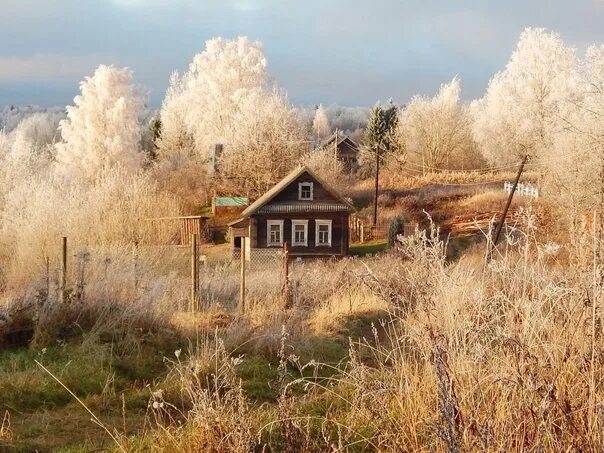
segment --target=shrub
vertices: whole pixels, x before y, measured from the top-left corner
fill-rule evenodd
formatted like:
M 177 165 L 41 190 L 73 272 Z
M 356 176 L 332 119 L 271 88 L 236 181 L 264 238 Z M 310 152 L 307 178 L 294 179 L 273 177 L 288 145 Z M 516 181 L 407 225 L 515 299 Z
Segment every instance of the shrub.
M 398 236 L 404 234 L 404 220 L 402 216 L 398 216 L 391 219 L 389 226 L 388 235 L 388 246 L 393 247 L 396 241 Z

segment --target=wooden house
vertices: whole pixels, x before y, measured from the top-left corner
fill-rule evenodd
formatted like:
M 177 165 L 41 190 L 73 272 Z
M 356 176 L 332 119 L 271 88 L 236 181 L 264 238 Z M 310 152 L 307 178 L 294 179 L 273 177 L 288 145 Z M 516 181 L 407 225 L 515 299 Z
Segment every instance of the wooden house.
M 346 135 L 344 135 L 336 131 L 333 135 L 323 142 L 319 147 L 321 149 L 333 150 L 336 158 L 342 162 L 346 171 L 355 171 L 358 167 L 358 161 L 359 147 L 355 142 Z
M 347 255 L 349 248 L 349 215 L 356 210 L 351 202 L 340 195 L 307 167 L 300 167 L 293 171 L 242 212 L 242 218 L 230 224 L 230 233 L 234 253 L 241 249 L 241 238 L 246 237 L 246 250 L 253 261 L 255 251 L 268 249 L 281 250 L 286 241 L 289 246 L 289 252 L 291 257 L 326 257 Z

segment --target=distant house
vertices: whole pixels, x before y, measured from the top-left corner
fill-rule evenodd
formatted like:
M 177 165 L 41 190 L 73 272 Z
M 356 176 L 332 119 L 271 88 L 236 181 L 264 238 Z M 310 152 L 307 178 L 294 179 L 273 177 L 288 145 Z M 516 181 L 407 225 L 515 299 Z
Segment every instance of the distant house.
M 246 247 L 253 261 L 255 250 L 264 249 L 280 250 L 286 241 L 289 246 L 289 252 L 291 257 L 320 257 L 343 256 L 348 255 L 349 239 L 349 215 L 356 210 L 351 202 L 343 197 L 335 190 L 331 188 L 307 167 L 301 167 L 293 171 L 256 201 L 243 211 L 242 218 L 230 224 L 230 234 L 234 253 L 241 249 L 242 237 L 246 237 Z
M 339 160 L 344 164 L 344 168 L 348 171 L 355 171 L 358 167 L 358 159 L 359 147 L 355 142 L 346 135 L 344 135 L 336 130 L 334 134 L 319 145 L 318 149 L 333 149 L 336 157 Z

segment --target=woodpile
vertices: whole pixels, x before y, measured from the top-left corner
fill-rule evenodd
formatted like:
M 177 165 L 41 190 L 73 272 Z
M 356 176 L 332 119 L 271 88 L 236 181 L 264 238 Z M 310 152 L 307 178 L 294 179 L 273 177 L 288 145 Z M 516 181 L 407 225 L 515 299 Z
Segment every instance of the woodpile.
M 450 233 L 451 237 L 467 237 L 476 235 L 483 231 L 487 231 L 491 223 L 496 224 L 501 214 L 501 211 L 489 211 L 491 212 L 469 215 L 459 215 L 452 218 L 441 224 L 441 229 Z M 512 209 L 508 214 L 508 219 L 512 217 L 514 213 Z

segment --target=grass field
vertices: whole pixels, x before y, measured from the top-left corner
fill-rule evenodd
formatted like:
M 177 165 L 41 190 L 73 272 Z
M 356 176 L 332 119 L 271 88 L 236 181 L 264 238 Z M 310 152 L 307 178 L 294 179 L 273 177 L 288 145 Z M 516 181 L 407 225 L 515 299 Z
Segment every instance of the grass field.
M 593 277 L 597 271 L 588 235 L 558 246 L 537 232 L 543 207 L 518 200 L 513 224 L 491 261 L 485 261 L 485 238 L 478 228 L 457 236 L 450 225 L 467 223 L 481 213 L 496 211 L 506 198 L 497 192 L 445 192 L 441 190 L 383 200 L 385 209 L 419 220 L 422 205 L 442 230 L 420 228 L 388 250 L 385 240 L 350 245 L 351 259 L 302 262 L 292 265 L 290 301 L 283 298 L 280 262 L 249 269 L 245 313 L 238 307 L 239 269 L 228 262 L 229 244 L 203 246 L 208 261 L 200 276 L 202 312 L 188 313 L 190 261 L 186 250 L 141 249 L 133 264 L 131 251 L 120 251 L 107 268 L 91 266 L 84 276 L 85 297 L 62 306 L 41 285 L 32 341 L 0 353 L 1 451 L 126 451 L 130 452 L 365 451 L 598 451 L 602 444 L 598 403 L 604 394 L 600 383 L 604 366 L 599 316 L 603 288 Z

